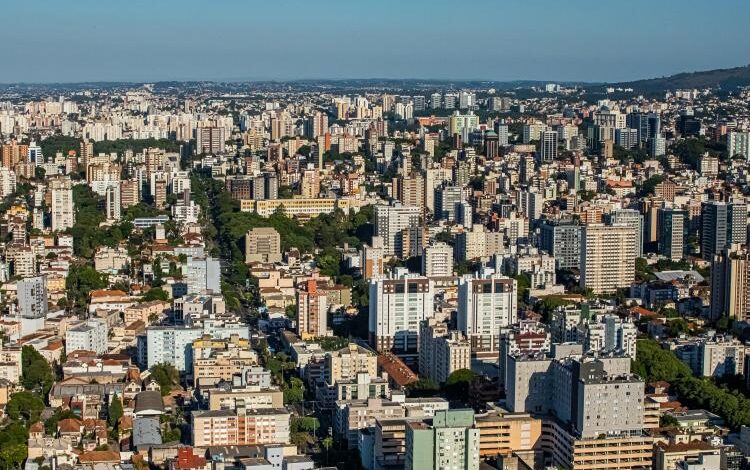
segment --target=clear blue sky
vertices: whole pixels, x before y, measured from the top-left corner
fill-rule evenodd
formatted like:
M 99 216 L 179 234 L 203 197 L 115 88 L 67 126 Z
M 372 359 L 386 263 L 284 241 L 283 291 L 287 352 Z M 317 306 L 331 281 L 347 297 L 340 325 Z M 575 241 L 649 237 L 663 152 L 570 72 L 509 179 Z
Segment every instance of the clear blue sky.
M 448 0 L 262 0 L 3 0 L 0 10 L 0 83 L 18 82 L 133 81 L 223 79 L 365 78 L 369 77 L 512 80 L 517 79 L 615 81 L 652 77 L 681 72 L 750 64 L 750 34 L 746 31 L 750 5 L 748 0 Z

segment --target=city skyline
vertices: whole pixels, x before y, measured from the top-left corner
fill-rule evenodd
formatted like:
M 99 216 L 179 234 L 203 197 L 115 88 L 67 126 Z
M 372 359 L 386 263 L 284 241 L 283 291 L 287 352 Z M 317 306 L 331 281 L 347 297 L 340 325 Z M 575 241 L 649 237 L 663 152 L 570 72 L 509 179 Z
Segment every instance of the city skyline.
M 509 81 L 526 80 L 590 82 L 619 82 L 663 76 L 675 73 L 738 66 L 749 62 L 747 52 L 750 40 L 744 33 L 742 21 L 750 11 L 750 4 L 734 0 L 715 1 L 710 10 L 698 1 L 630 2 L 628 10 L 618 10 L 615 18 L 611 9 L 588 0 L 577 1 L 572 4 L 474 1 L 459 10 L 447 2 L 380 3 L 377 9 L 337 1 L 315 2 L 284 1 L 269 5 L 222 0 L 207 7 L 194 1 L 130 2 L 126 10 L 112 3 L 85 1 L 40 6 L 38 1 L 13 2 L 5 7 L 6 18 L 14 18 L 0 33 L 0 41 L 16 45 L 0 50 L 0 59 L 6 67 L 1 83 L 145 82 L 158 81 L 244 81 L 312 79 L 359 79 L 370 78 Z

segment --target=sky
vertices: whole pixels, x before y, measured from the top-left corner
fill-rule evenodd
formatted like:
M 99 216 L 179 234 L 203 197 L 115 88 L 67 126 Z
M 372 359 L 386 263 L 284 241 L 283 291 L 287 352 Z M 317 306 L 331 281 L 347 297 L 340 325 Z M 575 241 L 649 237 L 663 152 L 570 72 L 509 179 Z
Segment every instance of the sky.
M 750 35 L 745 31 L 750 9 L 749 0 L 437 0 L 4 0 L 0 4 L 0 83 L 43 83 L 100 81 L 221 80 L 278 80 L 336 78 L 395 78 L 576 81 L 615 82 L 663 76 L 679 72 L 738 66 L 750 63 Z

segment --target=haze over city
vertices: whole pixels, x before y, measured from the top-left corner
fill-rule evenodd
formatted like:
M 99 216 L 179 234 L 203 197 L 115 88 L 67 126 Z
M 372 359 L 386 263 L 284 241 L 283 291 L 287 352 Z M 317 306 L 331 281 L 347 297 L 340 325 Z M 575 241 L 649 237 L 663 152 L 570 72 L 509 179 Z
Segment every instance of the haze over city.
M 746 31 L 746 20 L 750 14 L 750 3 L 740 0 L 721 0 L 709 3 L 693 0 L 632 0 L 615 9 L 609 2 L 582 0 L 568 2 L 524 0 L 455 2 L 445 1 L 382 1 L 376 2 L 279 0 L 274 2 L 221 0 L 216 1 L 174 0 L 117 2 L 88 0 L 54 2 L 12 0 L 3 4 L 4 27 L 0 30 L 0 60 L 4 70 L 2 82 L 43 82 L 201 80 L 240 80 L 342 78 L 388 78 L 595 81 L 615 82 L 668 75 L 679 72 L 722 68 L 750 63 L 750 39 Z
M 170 0 L 26 0 L 0 3 L 0 369 L 0 470 L 750 470 L 750 42 L 748 1 L 508 1 Z

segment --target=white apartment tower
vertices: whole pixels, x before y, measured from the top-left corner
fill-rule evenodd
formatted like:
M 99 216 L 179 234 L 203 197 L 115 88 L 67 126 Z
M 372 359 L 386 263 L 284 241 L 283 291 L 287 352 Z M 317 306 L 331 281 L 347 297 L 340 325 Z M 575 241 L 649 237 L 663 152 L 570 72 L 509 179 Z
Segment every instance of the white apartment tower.
M 73 226 L 75 219 L 73 195 L 72 184 L 70 179 L 66 177 L 59 177 L 50 179 L 49 186 L 51 193 L 51 222 L 53 231 L 63 231 Z
M 371 345 L 379 352 L 392 351 L 408 359 L 416 360 L 420 322 L 434 316 L 434 282 L 428 278 L 408 275 L 400 278 L 371 280 L 369 287 L 369 337 Z
M 473 355 L 481 356 L 497 356 L 499 349 L 500 329 L 515 323 L 517 319 L 517 283 L 514 279 L 496 275 L 491 275 L 486 277 L 473 277 L 467 276 L 460 279 L 458 289 L 458 313 L 457 324 L 458 328 L 471 342 Z

